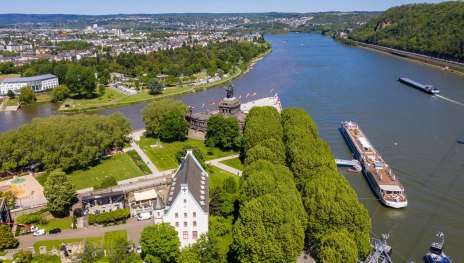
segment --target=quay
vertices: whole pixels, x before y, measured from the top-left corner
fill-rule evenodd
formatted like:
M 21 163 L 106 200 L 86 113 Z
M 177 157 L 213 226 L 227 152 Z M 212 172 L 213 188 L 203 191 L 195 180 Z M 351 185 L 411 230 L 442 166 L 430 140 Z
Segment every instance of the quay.
M 349 160 L 335 159 L 335 161 L 337 165 L 337 166 L 346 167 L 353 167 L 359 164 L 359 162 L 357 160 L 353 159 L 354 160 Z

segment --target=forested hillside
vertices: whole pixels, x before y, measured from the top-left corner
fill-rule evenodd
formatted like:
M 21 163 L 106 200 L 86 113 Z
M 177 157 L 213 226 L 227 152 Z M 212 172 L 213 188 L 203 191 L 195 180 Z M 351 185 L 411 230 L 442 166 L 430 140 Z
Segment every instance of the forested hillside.
M 355 40 L 410 51 L 453 58 L 464 58 L 464 2 L 445 2 L 437 4 L 419 4 L 405 5 L 392 8 L 380 15 L 370 20 L 367 24 L 351 33 L 349 37 Z

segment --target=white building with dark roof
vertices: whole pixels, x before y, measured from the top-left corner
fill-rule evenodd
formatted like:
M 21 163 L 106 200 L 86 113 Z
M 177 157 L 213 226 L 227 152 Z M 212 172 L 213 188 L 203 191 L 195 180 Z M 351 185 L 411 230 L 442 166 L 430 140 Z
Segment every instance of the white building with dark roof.
M 162 217 L 162 222 L 168 222 L 175 228 L 178 234 L 182 247 L 195 243 L 200 236 L 208 231 L 209 205 L 209 179 L 208 175 L 196 158 L 194 156 L 191 150 L 188 150 L 179 167 L 173 176 L 165 206 Z M 156 219 L 159 215 L 155 214 L 155 224 L 161 221 Z
M 0 82 L 0 95 L 4 95 L 8 93 L 9 90 L 11 90 L 17 94 L 19 94 L 19 91 L 22 87 L 27 86 L 31 87 L 36 93 L 46 91 L 54 88 L 59 85 L 58 78 L 50 73 L 45 75 L 35 76 L 31 77 L 13 78 L 7 78 L 1 81 Z

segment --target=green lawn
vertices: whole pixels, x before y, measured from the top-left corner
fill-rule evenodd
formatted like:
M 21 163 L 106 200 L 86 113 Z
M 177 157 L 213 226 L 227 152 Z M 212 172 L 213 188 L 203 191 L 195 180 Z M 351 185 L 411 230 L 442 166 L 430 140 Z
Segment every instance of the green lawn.
M 206 160 L 210 160 L 232 155 L 237 153 L 232 151 L 224 152 L 217 148 L 212 149 L 212 155 L 208 155 L 207 152 L 210 150 L 204 145 L 204 141 L 200 140 L 189 139 L 183 142 L 164 143 L 160 143 L 163 147 L 151 147 L 152 145 L 156 145 L 158 140 L 159 139 L 149 138 L 142 136 L 140 141 L 137 141 L 138 145 L 140 146 L 150 159 L 160 171 L 163 171 L 175 168 L 178 166 L 178 162 L 175 156 L 177 152 L 183 149 L 187 145 L 196 147 L 202 150 Z
M 127 230 L 120 230 L 116 231 L 106 232 L 104 234 L 104 244 L 105 248 L 110 248 L 115 246 L 115 241 L 116 241 L 121 237 L 127 240 Z
M 132 160 L 127 153 L 122 153 L 101 161 L 97 166 L 91 167 L 87 170 L 78 170 L 73 172 L 69 175 L 73 183 L 77 189 L 82 189 L 95 186 L 100 184 L 103 179 L 107 176 L 114 176 L 117 181 L 123 180 L 143 175 L 143 172 L 139 168 Z M 40 183 L 42 179 L 38 179 Z
M 227 160 L 220 162 L 222 163 L 229 166 L 239 170 L 242 171 L 244 170 L 244 166 L 240 160 L 239 158 L 235 158 Z
M 119 99 L 125 97 L 126 95 L 122 93 L 107 87 L 105 87 L 105 93 L 101 96 L 93 98 L 88 99 L 86 98 L 77 98 L 79 99 L 73 98 L 68 99 L 63 103 L 70 103 L 71 100 L 73 100 L 72 105 L 76 106 L 76 107 L 89 105 L 96 104 L 102 104 L 109 103 L 117 99 Z
M 17 106 L 19 102 L 19 101 L 18 97 L 13 98 L 15 99 L 8 99 L 7 104 L 5 105 L 10 106 Z
M 227 177 L 233 177 L 236 182 L 238 187 L 239 183 L 240 177 L 231 173 L 211 165 L 207 165 L 207 170 L 209 177 L 209 188 L 212 189 L 216 187 L 220 187 L 222 188 L 224 181 Z
M 36 102 L 39 103 L 43 103 L 52 101 L 51 100 L 51 92 L 42 92 L 44 93 L 40 93 L 36 94 L 37 100 Z
M 71 217 L 67 217 L 65 218 L 53 218 L 48 220 L 47 224 L 33 224 L 40 229 L 45 229 L 47 232 L 52 229 L 56 228 L 60 228 L 61 230 L 70 229 L 71 229 L 71 225 L 72 221 Z
M 38 253 L 41 246 L 46 246 L 48 252 L 49 251 L 53 249 L 53 246 L 59 250 L 61 247 L 63 242 L 64 243 L 81 242 L 87 239 L 88 241 L 92 243 L 97 247 L 102 247 L 102 238 L 100 237 L 90 237 L 86 238 L 80 238 L 66 239 L 48 240 L 44 240 L 35 242 L 33 246 L 34 246 L 34 250 Z

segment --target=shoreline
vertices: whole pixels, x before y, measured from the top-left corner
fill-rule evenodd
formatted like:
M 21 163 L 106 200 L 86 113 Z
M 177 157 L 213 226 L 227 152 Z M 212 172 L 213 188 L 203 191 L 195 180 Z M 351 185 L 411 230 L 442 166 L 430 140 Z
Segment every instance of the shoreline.
M 116 108 L 125 106 L 134 105 L 157 100 L 193 93 L 216 87 L 228 82 L 239 78 L 247 73 L 252 69 L 254 65 L 272 52 L 272 46 L 268 51 L 259 55 L 251 60 L 248 64 L 246 70 L 242 70 L 238 67 L 238 72 L 232 76 L 223 79 L 219 81 L 212 84 L 206 84 L 201 86 L 195 87 L 177 92 L 168 94 L 162 94 L 154 96 L 150 98 L 146 98 L 138 100 L 116 103 L 112 104 L 112 103 L 96 105 L 92 106 L 76 108 L 75 109 L 69 108 L 64 108 L 62 104 L 55 112 L 62 113 L 69 113 L 88 112 L 107 109 Z
M 356 47 L 362 48 L 380 53 L 389 55 L 406 60 L 412 62 L 432 67 L 443 70 L 460 75 L 464 75 L 464 65 L 454 62 L 450 61 L 446 61 L 439 59 L 418 54 L 415 54 L 411 52 L 399 50 L 387 47 L 380 46 L 354 41 Z

